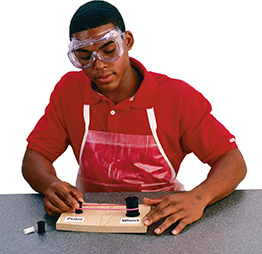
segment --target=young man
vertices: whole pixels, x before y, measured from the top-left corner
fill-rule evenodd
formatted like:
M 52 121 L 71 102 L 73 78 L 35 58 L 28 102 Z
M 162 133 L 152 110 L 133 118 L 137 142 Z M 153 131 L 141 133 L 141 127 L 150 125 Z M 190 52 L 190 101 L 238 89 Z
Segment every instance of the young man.
M 67 73 L 56 86 L 52 94 L 44 116 L 40 119 L 35 128 L 28 138 L 28 144 L 22 167 L 24 177 L 35 190 L 44 194 L 44 204 L 47 214 L 52 215 L 78 208 L 77 200 L 82 200 L 83 192 L 146 191 L 182 191 L 184 186 L 175 179 L 183 158 L 189 153 L 194 152 L 200 160 L 211 166 L 207 179 L 191 191 L 179 193 L 171 193 L 160 198 L 152 199 L 145 198 L 143 202 L 156 207 L 143 219 L 146 226 L 165 217 L 165 221 L 154 231 L 159 235 L 172 224 L 179 221 L 178 226 L 171 232 L 176 235 L 187 225 L 199 219 L 205 207 L 229 195 L 246 175 L 246 167 L 242 156 L 238 149 L 233 136 L 210 114 L 211 106 L 203 96 L 186 83 L 156 73 L 148 72 L 142 64 L 128 56 L 128 51 L 132 48 L 134 41 L 132 33 L 125 30 L 124 21 L 116 8 L 105 1 L 91 1 L 80 7 L 72 18 L 70 26 L 70 41 L 68 55 L 73 65 L 83 71 Z M 79 171 L 75 187 L 58 179 L 52 163 L 64 152 L 68 145 L 72 146 L 76 158 L 79 163 Z

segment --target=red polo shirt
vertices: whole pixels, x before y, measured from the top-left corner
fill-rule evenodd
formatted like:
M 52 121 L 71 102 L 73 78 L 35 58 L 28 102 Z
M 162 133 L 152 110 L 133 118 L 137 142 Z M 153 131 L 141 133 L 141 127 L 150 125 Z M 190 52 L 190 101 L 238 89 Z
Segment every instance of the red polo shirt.
M 52 94 L 44 115 L 39 121 L 27 139 L 29 148 L 41 153 L 52 161 L 56 160 L 66 149 L 68 145 L 72 146 L 77 161 L 79 161 L 79 154 L 84 133 L 83 104 L 91 104 L 90 129 L 99 131 L 141 135 L 152 135 L 149 125 L 145 109 L 154 107 L 157 124 L 157 134 L 164 150 L 177 173 L 182 161 L 186 154 L 193 152 L 202 162 L 207 163 L 211 166 L 221 155 L 230 150 L 237 148 L 234 137 L 228 130 L 211 115 L 211 105 L 199 92 L 181 80 L 172 79 L 164 75 L 147 71 L 142 64 L 130 57 L 131 65 L 139 70 L 144 77 L 143 82 L 134 96 L 123 101 L 116 105 L 107 98 L 92 89 L 91 82 L 82 71 L 67 73 L 57 84 Z

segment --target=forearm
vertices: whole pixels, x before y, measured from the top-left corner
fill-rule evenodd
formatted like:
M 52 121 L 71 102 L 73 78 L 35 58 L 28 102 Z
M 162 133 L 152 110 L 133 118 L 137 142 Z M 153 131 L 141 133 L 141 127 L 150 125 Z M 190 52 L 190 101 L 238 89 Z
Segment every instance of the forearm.
M 27 149 L 24 158 L 22 168 L 22 172 L 25 179 L 26 179 L 33 189 L 44 194 L 45 195 L 44 202 L 44 207 L 47 213 L 51 216 L 55 216 L 60 213 L 65 212 L 71 211 L 78 208 L 78 201 L 83 201 L 83 193 L 81 192 L 75 187 L 66 182 L 64 182 L 57 178 L 56 173 L 51 161 L 39 153 L 29 149 Z
M 31 149 L 27 149 L 24 156 L 22 167 L 22 172 L 24 177 L 28 182 L 33 189 L 38 192 L 45 193 L 45 192 L 53 182 L 57 181 L 61 181 L 57 178 L 56 173 L 51 161 L 50 162 L 47 158 Z
M 242 156 L 242 155 L 238 149 L 234 149 L 221 156 L 214 164 L 211 169 L 208 175 L 206 180 L 198 186 L 191 191 L 194 192 L 200 197 L 205 199 L 207 205 L 213 204 L 218 201 L 232 193 L 238 185 L 244 178 L 246 174 L 247 170 L 246 165 Z
M 187 192 L 180 192 L 166 195 L 158 198 L 152 199 L 145 198 L 144 201 L 147 205 L 155 206 L 144 218 L 144 224 L 148 226 L 157 221 L 163 218 L 166 218 L 163 223 L 158 226 L 155 230 L 155 233 L 160 234 L 174 223 L 179 222 L 175 229 L 171 232 L 175 235 L 179 233 L 187 225 L 197 220 L 201 217 L 206 206 L 216 202 L 230 194 L 244 178 L 246 174 L 246 166 L 243 157 L 237 148 L 228 152 L 220 157 L 212 167 L 208 175 L 207 179 L 198 186 L 192 190 Z

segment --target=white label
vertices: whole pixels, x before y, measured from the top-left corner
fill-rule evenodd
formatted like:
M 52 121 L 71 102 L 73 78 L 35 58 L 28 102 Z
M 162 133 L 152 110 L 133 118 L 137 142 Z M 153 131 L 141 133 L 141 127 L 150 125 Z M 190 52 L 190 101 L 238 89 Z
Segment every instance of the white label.
M 65 222 L 83 222 L 85 217 L 73 217 L 69 216 L 65 218 Z
M 141 218 L 121 218 L 121 219 L 120 223 L 123 224 L 139 224 L 141 220 Z
M 228 141 L 231 143 L 235 142 L 235 138 L 232 138 Z

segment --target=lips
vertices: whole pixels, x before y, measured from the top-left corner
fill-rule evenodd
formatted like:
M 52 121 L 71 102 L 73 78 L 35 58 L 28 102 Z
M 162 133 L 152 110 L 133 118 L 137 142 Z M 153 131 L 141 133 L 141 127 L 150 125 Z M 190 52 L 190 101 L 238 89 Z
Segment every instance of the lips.
M 111 81 L 113 77 L 113 74 L 111 73 L 109 74 L 105 74 L 96 76 L 95 78 L 98 82 L 103 83 L 107 83 Z

